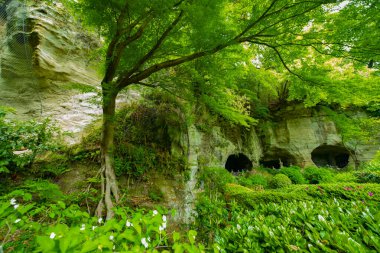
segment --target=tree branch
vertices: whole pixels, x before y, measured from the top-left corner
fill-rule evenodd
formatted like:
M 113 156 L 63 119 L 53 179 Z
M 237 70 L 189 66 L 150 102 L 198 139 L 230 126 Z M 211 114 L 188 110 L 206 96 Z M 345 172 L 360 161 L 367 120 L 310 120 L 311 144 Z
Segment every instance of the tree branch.
M 121 58 L 123 54 L 122 53 L 126 47 L 127 46 L 134 41 L 140 38 L 142 35 L 150 20 L 150 17 L 146 17 L 144 22 L 143 23 L 139 28 L 133 35 L 129 36 L 122 42 L 118 42 L 114 45 L 112 45 L 112 57 L 109 61 L 107 65 L 106 73 L 104 78 L 101 83 L 110 83 L 113 79 L 115 75 L 118 66 L 120 62 Z M 121 38 L 122 34 L 120 34 L 118 40 L 117 38 L 117 42 Z
M 117 81 L 117 86 L 119 91 L 131 84 L 136 83 L 142 80 L 163 69 L 164 69 L 179 65 L 183 63 L 188 62 L 206 55 L 212 54 L 217 52 L 233 44 L 236 44 L 236 42 L 227 42 L 229 43 L 222 44 L 212 49 L 198 52 L 194 53 L 174 59 L 165 61 L 154 65 L 136 74 L 129 77 L 127 76 L 122 77 L 121 79 Z
M 257 24 L 262 20 L 266 18 L 267 16 L 267 14 L 273 7 L 278 0 L 272 0 L 271 4 L 270 5 L 259 18 L 252 23 L 247 26 L 241 33 L 234 38 L 234 40 L 236 40 L 243 36 L 246 33 L 253 27 Z
M 146 61 L 150 59 L 159 48 L 162 44 L 169 34 L 179 22 L 183 16 L 184 11 L 181 11 L 174 21 L 168 26 L 156 43 L 151 49 L 148 53 L 143 56 L 134 67 L 125 74 L 123 75 L 127 76 L 131 76 L 134 73 L 139 70 L 139 69 Z
M 281 54 L 278 49 L 274 46 L 264 42 L 254 41 L 249 41 L 254 44 L 258 44 L 266 46 L 269 48 L 270 48 L 275 51 L 276 54 L 280 60 L 282 64 L 288 72 L 292 74 L 298 78 L 303 81 L 306 81 L 306 79 L 300 75 L 291 70 L 286 63 L 283 58 Z
M 267 26 L 262 29 L 257 33 L 256 34 L 241 38 L 241 40 L 245 41 L 253 39 L 256 37 L 263 37 L 262 33 L 270 28 L 275 26 L 285 21 L 304 15 L 304 14 L 313 10 L 319 7 L 320 5 L 319 3 L 318 5 L 314 5 L 314 6 L 300 13 L 295 14 L 279 20 L 274 23 Z

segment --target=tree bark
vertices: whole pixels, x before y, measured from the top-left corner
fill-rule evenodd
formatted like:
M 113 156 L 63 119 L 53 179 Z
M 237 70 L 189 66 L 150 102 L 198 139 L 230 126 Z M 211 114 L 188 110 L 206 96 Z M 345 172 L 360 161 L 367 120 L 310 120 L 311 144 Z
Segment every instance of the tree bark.
M 113 89 L 106 84 L 102 84 L 103 98 L 102 106 L 103 112 L 103 120 L 101 142 L 101 169 L 100 173 L 101 177 L 101 191 L 102 195 L 96 210 L 96 214 L 99 218 L 103 216 L 104 207 L 106 210 L 106 218 L 107 220 L 111 219 L 114 215 L 113 208 L 113 197 L 117 203 L 119 200 L 119 189 L 118 187 L 114 169 L 114 152 L 115 112 L 116 98 L 118 92 Z

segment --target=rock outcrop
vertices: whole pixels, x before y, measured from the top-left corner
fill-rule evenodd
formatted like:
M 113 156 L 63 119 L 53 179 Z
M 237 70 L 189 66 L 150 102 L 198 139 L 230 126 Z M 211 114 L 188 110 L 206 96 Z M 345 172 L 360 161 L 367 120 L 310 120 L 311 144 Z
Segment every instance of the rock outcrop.
M 334 122 L 332 117 L 321 108 L 305 108 L 301 105 L 294 105 L 286 108 L 277 115 L 277 120 L 267 122 L 265 126 L 260 127 L 263 146 L 263 156 L 261 159 L 261 163 L 270 167 L 278 167 L 280 161 L 284 166 L 297 165 L 302 167 L 315 165 L 322 166 L 330 166 L 340 168 L 347 166 L 354 166 L 354 164 L 371 160 L 379 149 L 379 142 L 375 143 L 362 144 L 354 148 L 344 142 Z
M 0 49 L 1 53 L 0 64 L 0 88 L 1 92 L 0 105 L 15 108 L 17 112 L 12 116 L 19 119 L 44 118 L 49 117 L 57 121 L 64 131 L 78 133 L 101 112 L 97 101 L 97 87 L 100 81 L 96 64 L 97 59 L 91 54 L 95 49 L 100 47 L 99 39 L 85 32 L 67 13 L 60 4 L 49 5 L 41 1 L 36 1 L 31 5 L 25 5 L 24 1 L 8 0 L 1 3 L 0 26 Z

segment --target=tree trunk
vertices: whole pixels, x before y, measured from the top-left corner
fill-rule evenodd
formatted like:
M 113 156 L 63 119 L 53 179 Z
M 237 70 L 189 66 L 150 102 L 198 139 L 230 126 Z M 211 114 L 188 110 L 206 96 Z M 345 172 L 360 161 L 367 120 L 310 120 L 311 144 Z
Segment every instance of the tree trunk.
M 100 173 L 101 177 L 101 190 L 102 196 L 100 201 L 96 210 L 96 215 L 101 218 L 103 215 L 104 208 L 106 208 L 106 220 L 111 219 L 114 215 L 112 208 L 114 207 L 113 197 L 117 203 L 119 200 L 119 191 L 115 174 L 114 167 L 114 142 L 115 122 L 114 124 L 115 116 L 115 108 L 117 93 L 114 89 L 110 88 L 105 88 L 106 85 L 102 85 L 103 95 L 102 110 L 103 108 L 103 120 L 101 142 L 101 169 Z

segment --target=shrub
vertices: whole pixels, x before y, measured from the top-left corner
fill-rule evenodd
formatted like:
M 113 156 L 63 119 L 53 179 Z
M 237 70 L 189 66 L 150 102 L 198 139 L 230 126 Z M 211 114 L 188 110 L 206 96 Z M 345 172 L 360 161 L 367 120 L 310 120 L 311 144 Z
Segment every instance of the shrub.
M 302 184 L 306 183 L 306 181 L 304 177 L 301 172 L 299 167 L 294 166 L 292 167 L 287 167 L 280 169 L 280 173 L 285 175 L 289 177 L 292 182 L 292 183 L 297 184 Z
M 227 184 L 225 190 L 227 198 L 236 200 L 240 205 L 250 208 L 262 203 L 276 202 L 280 203 L 286 200 L 303 200 L 312 199 L 305 193 L 294 193 L 289 191 L 287 192 L 283 192 L 274 190 L 256 191 L 249 189 L 249 188 L 234 184 Z
M 53 136 L 57 129 L 53 128 L 48 120 L 45 120 L 41 123 L 33 121 L 18 122 L 5 119 L 6 111 L 4 108 L 0 107 L 0 174 L 11 173 L 15 173 L 23 171 L 31 165 L 37 154 L 47 150 L 55 150 L 59 147 L 53 142 Z
M 309 167 L 304 169 L 304 177 L 308 180 L 310 184 L 314 184 L 325 183 L 333 181 L 333 175 L 332 171 L 326 168 L 319 168 L 313 167 Z
M 289 178 L 289 177 L 283 174 L 277 174 L 271 179 L 270 183 L 270 187 L 273 188 L 283 188 L 288 186 L 292 184 L 292 182 Z
M 201 182 L 202 180 L 205 185 L 205 189 L 206 188 L 211 191 L 224 192 L 225 185 L 228 183 L 235 183 L 236 181 L 235 177 L 225 169 L 224 168 L 212 167 L 207 167 L 205 168 L 204 168 L 200 176 L 200 180 Z
M 357 182 L 357 177 L 351 172 L 342 172 L 344 173 L 339 173 L 335 175 L 333 180 L 335 181 L 333 182 L 339 182 L 337 183 L 344 182 Z
M 261 185 L 265 188 L 269 187 L 268 186 L 268 181 L 266 177 L 262 175 L 258 174 L 256 174 L 251 176 L 247 179 L 249 179 L 251 183 L 251 185 Z
M 376 171 L 380 171 L 380 149 L 376 154 L 375 156 L 369 163 L 365 164 L 364 168 L 367 170 Z
M 357 179 L 357 182 L 362 183 L 380 183 L 380 171 L 373 171 L 369 170 L 367 171 L 361 171 L 355 172 L 354 176 L 355 175 Z
M 249 175 L 246 177 L 238 177 L 238 180 L 239 184 L 240 184 L 247 187 L 257 186 L 259 185 L 263 187 L 263 188 L 267 188 L 268 186 L 268 181 L 266 176 L 259 174 L 252 174 L 254 175 Z
M 313 185 L 293 185 L 285 189 L 281 189 L 281 193 L 293 193 L 297 195 L 302 194 L 306 194 L 313 198 L 317 198 L 322 200 L 335 199 L 333 198 L 342 199 L 353 201 L 369 201 L 373 202 L 377 204 L 380 200 L 380 184 L 368 184 L 346 183 L 325 183 L 327 184 Z

